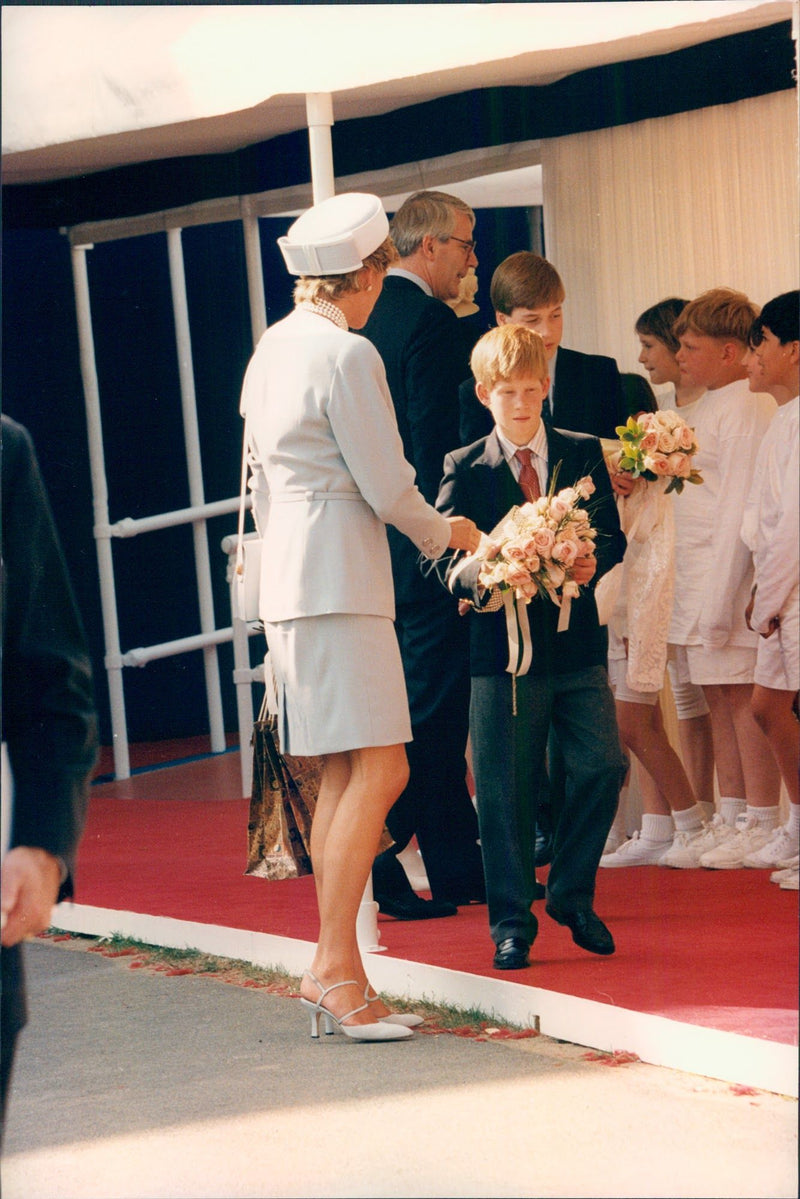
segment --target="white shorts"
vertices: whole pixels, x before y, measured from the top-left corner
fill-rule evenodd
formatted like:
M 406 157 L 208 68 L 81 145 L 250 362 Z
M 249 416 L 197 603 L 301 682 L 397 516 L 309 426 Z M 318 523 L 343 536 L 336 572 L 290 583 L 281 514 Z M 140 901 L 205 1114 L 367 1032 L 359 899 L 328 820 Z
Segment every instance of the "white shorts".
M 686 646 L 670 644 L 668 648 L 668 661 L 667 666 L 676 713 L 678 720 L 686 720 L 709 715 L 709 708 L 701 687 L 690 680 Z
M 686 650 L 690 681 L 701 686 L 731 684 L 753 684 L 756 659 L 756 647 L 728 646 L 713 649 L 702 646 L 687 646 Z
M 781 624 L 777 631 L 768 638 L 759 637 L 754 681 L 759 685 L 766 688 L 793 692 L 800 689 L 800 608 L 794 603 L 787 606 L 781 613 Z
M 640 692 L 635 691 L 628 686 L 627 679 L 627 658 L 609 658 L 608 665 L 608 673 L 610 686 L 616 701 L 654 706 L 659 702 L 659 691 Z

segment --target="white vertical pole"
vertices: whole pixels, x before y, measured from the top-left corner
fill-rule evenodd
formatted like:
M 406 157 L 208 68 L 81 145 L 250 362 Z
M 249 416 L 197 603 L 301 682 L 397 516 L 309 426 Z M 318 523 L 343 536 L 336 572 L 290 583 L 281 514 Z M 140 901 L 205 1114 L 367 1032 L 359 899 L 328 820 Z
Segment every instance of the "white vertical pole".
M 167 232 L 170 276 L 176 332 L 185 442 L 191 506 L 198 506 L 205 503 L 192 357 L 187 297 L 180 228 L 169 228 Z M 215 624 L 209 551 L 205 519 L 192 523 L 201 628 L 202 632 L 214 632 Z M 217 647 L 209 644 L 203 651 L 212 753 L 226 750 Z
M 310 155 L 313 199 L 314 204 L 335 195 L 335 181 L 333 165 L 331 130 L 333 123 L 332 97 L 330 93 L 306 93 L 307 119 L 309 130 Z
M 251 326 L 252 341 L 254 348 L 267 326 L 266 308 L 261 250 L 257 217 L 246 211 L 242 218 Z
M 242 787 L 243 796 L 250 795 L 252 783 L 252 750 L 251 739 L 254 720 L 249 640 L 246 624 L 237 618 L 235 606 L 232 601 L 233 654 L 234 658 L 234 681 L 236 689 Z M 257 218 L 245 206 L 242 218 L 250 313 L 252 341 L 254 348 L 267 326 L 266 308 L 261 249 Z
M 119 779 L 130 778 L 130 765 L 122 675 L 122 668 L 108 505 L 108 496 L 103 444 L 99 389 L 94 351 L 86 252 L 92 246 L 72 246 L 71 254 L 80 354 L 80 362 L 85 401 L 93 498 L 94 532 L 98 562 L 100 593 L 105 645 L 105 662 L 109 692 L 115 777 Z

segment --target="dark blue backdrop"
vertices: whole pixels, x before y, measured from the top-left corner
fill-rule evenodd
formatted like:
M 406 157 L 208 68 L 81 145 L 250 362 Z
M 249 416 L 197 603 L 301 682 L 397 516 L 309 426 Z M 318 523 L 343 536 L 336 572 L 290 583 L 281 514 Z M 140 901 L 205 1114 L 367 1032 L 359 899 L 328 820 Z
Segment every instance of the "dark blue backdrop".
M 68 239 L 54 230 L 4 228 L 3 237 L 3 369 L 5 411 L 28 427 L 35 442 L 91 646 L 103 744 L 111 740 L 86 428 Z M 111 521 L 185 507 L 189 505 L 166 237 L 158 234 L 98 244 L 87 254 Z M 206 500 L 213 501 L 238 493 L 242 426 L 238 411 L 240 385 L 251 350 L 243 243 L 238 222 L 185 229 L 183 242 Z M 199 632 L 191 530 L 185 527 L 114 541 L 113 549 L 122 652 Z M 128 732 L 131 742 L 194 735 L 208 731 L 202 656 L 199 651 L 123 670 Z M 493 322 L 487 293 L 492 270 L 507 253 L 530 246 L 531 209 L 480 210 L 477 221 L 481 315 L 470 320 L 477 334 Z M 290 310 L 292 285 L 275 243 L 290 220 L 262 219 L 260 225 L 269 324 Z M 231 623 L 221 539 L 237 528 L 234 515 L 208 521 L 217 627 Z M 231 646 L 219 650 L 226 730 L 237 730 Z M 264 648 L 255 637 L 250 643 L 254 661 Z

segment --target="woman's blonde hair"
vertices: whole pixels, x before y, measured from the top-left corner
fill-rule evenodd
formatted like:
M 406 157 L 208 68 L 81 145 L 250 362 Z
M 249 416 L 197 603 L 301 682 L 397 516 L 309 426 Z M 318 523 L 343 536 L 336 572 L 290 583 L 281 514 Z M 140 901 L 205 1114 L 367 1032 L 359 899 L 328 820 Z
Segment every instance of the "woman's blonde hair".
M 360 271 L 368 266 L 381 273 L 385 273 L 392 264 L 398 260 L 398 254 L 390 235 L 371 254 L 364 258 L 362 266 L 355 270 L 344 274 L 325 276 L 301 276 L 295 285 L 293 295 L 295 304 L 319 299 L 333 301 L 345 295 L 354 293 L 360 290 L 358 278 Z
M 476 344 L 471 354 L 470 365 L 475 381 L 490 389 L 499 382 L 509 380 L 518 375 L 526 374 L 541 380 L 549 376 L 549 369 L 543 339 L 539 333 L 523 325 L 503 324 L 492 329 L 482 336 Z

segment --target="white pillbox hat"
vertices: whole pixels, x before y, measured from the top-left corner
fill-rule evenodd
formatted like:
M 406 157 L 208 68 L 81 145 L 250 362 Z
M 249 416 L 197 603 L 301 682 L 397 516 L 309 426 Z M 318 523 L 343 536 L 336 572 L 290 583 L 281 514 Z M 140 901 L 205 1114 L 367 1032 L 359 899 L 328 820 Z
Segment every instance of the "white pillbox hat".
M 279 238 L 278 243 L 290 274 L 316 277 L 348 273 L 361 267 L 365 258 L 379 247 L 389 234 L 389 223 L 379 198 L 373 195 L 361 193 L 344 193 L 329 198 L 310 208 L 293 223 L 286 236 Z

